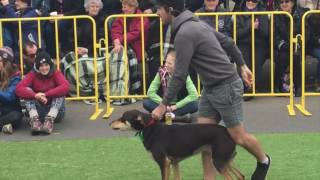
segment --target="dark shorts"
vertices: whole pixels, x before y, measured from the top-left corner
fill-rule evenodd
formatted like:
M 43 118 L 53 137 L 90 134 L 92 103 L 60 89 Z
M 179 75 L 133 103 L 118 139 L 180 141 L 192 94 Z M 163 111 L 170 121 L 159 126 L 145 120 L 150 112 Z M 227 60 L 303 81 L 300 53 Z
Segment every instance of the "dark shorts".
M 236 126 L 240 124 L 243 120 L 243 109 L 242 104 L 243 88 L 243 84 L 240 78 L 228 84 L 225 84 L 212 87 L 205 87 L 202 91 L 199 104 L 199 117 L 213 118 L 218 121 L 223 120 L 227 128 L 231 128 Z

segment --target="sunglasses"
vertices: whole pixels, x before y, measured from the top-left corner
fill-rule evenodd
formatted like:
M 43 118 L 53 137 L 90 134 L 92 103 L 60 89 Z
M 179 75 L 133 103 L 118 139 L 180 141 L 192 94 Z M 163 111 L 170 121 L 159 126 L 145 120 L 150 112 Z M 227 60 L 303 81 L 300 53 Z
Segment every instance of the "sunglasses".
M 291 2 L 289 1 L 291 0 L 283 0 L 285 1 L 280 1 L 280 4 L 287 3 Z
M 258 0 L 246 0 L 247 2 L 251 2 L 250 1 L 254 3 L 258 3 Z

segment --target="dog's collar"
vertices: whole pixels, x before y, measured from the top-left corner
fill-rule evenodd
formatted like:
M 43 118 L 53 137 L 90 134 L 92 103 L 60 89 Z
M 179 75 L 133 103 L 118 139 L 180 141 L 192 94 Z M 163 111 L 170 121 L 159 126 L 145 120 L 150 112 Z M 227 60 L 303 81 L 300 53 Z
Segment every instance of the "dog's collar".
M 156 123 L 156 120 L 155 119 L 151 117 L 145 127 L 148 127 Z
M 145 126 L 146 127 L 148 127 L 156 123 L 157 120 L 153 119 L 155 118 L 150 118 L 148 122 Z M 141 131 L 143 130 L 139 131 L 134 135 L 137 136 L 138 136 L 143 143 L 144 139 L 143 131 Z

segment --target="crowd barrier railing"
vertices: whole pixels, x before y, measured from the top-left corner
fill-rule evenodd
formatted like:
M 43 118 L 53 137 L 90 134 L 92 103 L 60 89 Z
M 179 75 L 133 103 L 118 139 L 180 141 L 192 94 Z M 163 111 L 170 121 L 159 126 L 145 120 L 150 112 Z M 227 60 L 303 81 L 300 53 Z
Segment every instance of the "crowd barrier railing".
M 299 111 L 300 110 L 304 115 L 309 116 L 313 115 L 306 109 L 306 103 L 305 103 L 307 95 L 308 96 L 320 96 L 320 93 L 318 92 L 311 92 L 306 90 L 306 85 L 305 87 L 306 81 L 306 39 L 307 33 L 306 35 L 306 30 L 308 17 L 312 16 L 313 15 L 319 15 L 320 17 L 320 10 L 310 10 L 303 15 L 302 20 L 302 32 L 301 36 L 302 42 L 302 60 L 301 64 L 302 72 L 302 85 L 301 89 L 302 91 L 302 95 L 300 101 L 300 103 L 298 103 L 295 105 Z
M 89 16 L 82 15 L 80 16 L 65 16 L 47 17 L 25 18 L 6 18 L 0 19 L 0 47 L 4 46 L 3 45 L 3 23 L 8 22 L 14 23 L 18 23 L 18 34 L 19 42 L 22 43 L 22 34 L 23 30 L 22 24 L 26 22 L 37 22 L 38 42 L 37 42 L 39 47 L 42 47 L 42 34 L 41 36 L 42 31 L 41 22 L 50 21 L 54 23 L 55 35 L 56 59 L 56 64 L 58 69 L 60 69 L 60 63 L 59 40 L 59 21 L 64 20 L 68 20 L 73 21 L 74 39 L 74 47 L 75 47 L 74 51 L 75 55 L 76 71 L 76 87 L 77 91 L 76 96 L 72 97 L 67 97 L 66 100 L 86 100 L 90 99 L 95 101 L 95 106 L 94 113 L 88 118 L 91 120 L 95 120 L 103 110 L 99 108 L 99 104 L 97 76 L 97 54 L 95 50 L 93 51 L 94 77 L 94 88 L 95 88 L 93 96 L 80 96 L 79 79 L 79 75 L 78 54 L 77 49 L 78 45 L 77 34 L 77 21 L 80 20 L 86 19 L 90 21 L 92 25 L 92 29 L 93 33 L 92 35 L 93 41 L 93 49 L 97 49 L 99 46 L 96 41 L 96 23 L 94 19 Z M 21 74 L 25 74 L 24 73 L 23 47 L 19 43 L 20 65 Z

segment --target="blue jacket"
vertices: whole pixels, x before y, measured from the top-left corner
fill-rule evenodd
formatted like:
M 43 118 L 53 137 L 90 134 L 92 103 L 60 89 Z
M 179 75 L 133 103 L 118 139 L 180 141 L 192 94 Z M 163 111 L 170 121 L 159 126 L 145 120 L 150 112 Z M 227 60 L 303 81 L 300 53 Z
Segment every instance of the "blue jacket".
M 1 114 L 6 114 L 12 111 L 21 111 L 20 103 L 18 98 L 15 93 L 16 89 L 16 85 L 20 82 L 21 78 L 20 77 L 20 73 L 17 73 L 11 77 L 8 88 L 5 90 L 0 90 L 0 110 Z

